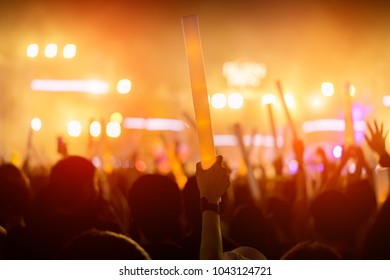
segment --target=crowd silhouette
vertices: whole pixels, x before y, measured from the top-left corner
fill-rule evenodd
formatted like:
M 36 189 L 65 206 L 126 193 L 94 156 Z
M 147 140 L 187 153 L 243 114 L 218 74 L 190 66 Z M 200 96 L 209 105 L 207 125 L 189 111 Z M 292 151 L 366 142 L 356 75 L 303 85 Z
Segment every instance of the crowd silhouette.
M 74 155 L 65 155 L 45 173 L 29 167 L 28 162 L 19 168 L 9 163 L 0 164 L 0 258 L 18 260 L 120 259 L 159 260 L 221 259 L 240 260 L 250 259 L 267 260 L 315 259 L 319 260 L 390 259 L 390 199 L 378 206 L 374 181 L 376 167 L 368 165 L 361 147 L 357 145 L 344 146 L 340 161 L 331 161 L 320 146 L 315 151 L 322 164 L 319 187 L 308 193 L 307 178 L 308 172 L 305 161 L 305 144 L 300 140 L 295 138 L 291 144 L 298 166 L 296 174 L 282 173 L 283 159 L 280 155 L 273 163 L 275 176 L 268 179 L 265 172 L 261 172 L 257 182 L 262 195 L 260 200 L 253 199 L 246 177 L 237 176 L 233 179 L 227 163 L 220 154 L 210 169 L 203 169 L 200 163 L 196 164 L 196 174 L 190 174 L 184 188 L 180 189 L 172 174 L 140 173 L 133 168 L 119 168 L 107 173 L 95 167 L 89 159 Z M 382 167 L 390 167 L 390 156 L 386 150 L 386 136 L 383 125 L 375 121 L 367 123 L 366 142 Z M 356 165 L 353 171 L 344 172 L 350 159 L 354 159 Z

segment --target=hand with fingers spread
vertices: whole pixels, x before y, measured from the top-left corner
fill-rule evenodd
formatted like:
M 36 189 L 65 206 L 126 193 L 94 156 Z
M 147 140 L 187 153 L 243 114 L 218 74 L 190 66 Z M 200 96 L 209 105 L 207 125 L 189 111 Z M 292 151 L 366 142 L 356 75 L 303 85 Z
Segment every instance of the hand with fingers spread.
M 388 135 L 389 131 L 388 130 L 384 133 L 383 127 L 383 123 L 382 122 L 379 129 L 378 124 L 376 120 L 374 120 L 373 125 L 369 125 L 371 124 L 367 122 L 367 125 L 370 135 L 365 134 L 365 138 L 368 144 L 372 150 L 376 152 L 379 156 L 386 154 L 386 146 L 385 148 L 386 139 Z
M 370 133 L 369 137 L 366 133 L 365 138 L 366 140 L 371 149 L 376 152 L 379 156 L 379 164 L 383 167 L 390 167 L 390 155 L 387 153 L 386 148 L 386 141 L 389 131 L 384 132 L 383 128 L 383 124 L 382 122 L 379 129 L 377 122 L 374 119 L 373 125 L 367 124 L 368 129 Z

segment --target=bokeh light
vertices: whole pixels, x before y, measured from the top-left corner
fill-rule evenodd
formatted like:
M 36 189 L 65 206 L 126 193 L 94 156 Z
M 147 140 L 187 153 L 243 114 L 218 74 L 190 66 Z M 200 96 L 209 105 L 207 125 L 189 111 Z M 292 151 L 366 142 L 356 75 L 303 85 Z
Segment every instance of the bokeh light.
M 243 105 L 244 101 L 243 96 L 239 93 L 233 93 L 229 95 L 228 100 L 228 106 L 233 109 L 240 109 Z
M 122 79 L 118 81 L 117 85 L 117 89 L 118 93 L 122 94 L 126 94 L 130 92 L 131 88 L 132 85 L 130 80 L 126 79 Z
M 74 57 L 75 57 L 76 53 L 76 51 L 77 49 L 75 44 L 66 44 L 63 49 L 63 54 L 64 58 L 70 59 Z
M 92 137 L 99 137 L 101 133 L 101 126 L 100 122 L 96 121 L 92 121 L 94 122 L 91 122 L 89 130 L 90 130 L 90 133 Z
M 47 46 L 46 44 L 45 51 L 45 56 L 48 58 L 54 58 L 57 54 L 58 50 L 58 46 L 55 44 L 48 44 Z
M 123 119 L 123 118 L 122 114 L 118 112 L 115 112 L 111 114 L 110 118 L 110 122 L 116 122 L 120 124 L 122 123 Z
M 67 130 L 68 134 L 72 137 L 77 137 L 81 135 L 82 127 L 80 122 L 73 120 L 68 123 Z
M 340 145 L 336 145 L 333 149 L 332 152 L 333 156 L 337 159 L 341 158 L 342 154 L 342 147 Z
M 106 134 L 111 138 L 118 138 L 121 134 L 121 125 L 119 123 L 115 122 L 109 122 L 106 127 Z
M 33 44 L 28 45 L 26 52 L 27 57 L 32 58 L 33 58 L 37 57 L 39 50 L 39 48 L 37 44 L 33 43 Z
M 350 85 L 349 91 L 350 95 L 351 96 L 355 96 L 356 93 L 356 89 L 354 85 Z
M 293 95 L 290 93 L 286 93 L 284 96 L 285 104 L 286 102 L 287 107 L 291 109 L 295 107 L 295 103 Z
M 334 93 L 334 85 L 330 82 L 323 82 L 321 86 L 321 91 L 324 96 L 332 96 Z
M 212 107 L 216 109 L 221 109 L 225 107 L 227 102 L 226 100 L 226 96 L 224 94 L 220 93 L 217 93 L 212 96 L 211 101 Z
M 31 122 L 31 126 L 32 130 L 37 131 L 39 131 L 41 128 L 42 127 L 42 123 L 40 119 L 36 117 L 37 118 L 33 118 Z
M 266 94 L 264 95 L 263 95 L 262 99 L 262 103 L 263 105 L 272 104 L 276 103 L 276 97 L 272 94 Z

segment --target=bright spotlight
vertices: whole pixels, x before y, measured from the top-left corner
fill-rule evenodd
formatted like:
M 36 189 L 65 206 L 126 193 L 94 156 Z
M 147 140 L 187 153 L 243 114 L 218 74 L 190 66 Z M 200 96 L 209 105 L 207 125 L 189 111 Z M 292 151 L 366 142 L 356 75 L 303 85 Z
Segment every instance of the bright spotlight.
M 109 122 L 106 127 L 106 132 L 107 136 L 111 137 L 112 138 L 118 138 L 120 136 L 121 132 L 121 127 L 119 123 L 115 122 Z
M 31 126 L 32 130 L 37 131 L 39 131 L 41 129 L 42 125 L 42 123 L 40 119 L 36 117 L 37 118 L 32 119 L 31 124 Z
M 341 158 L 342 154 L 342 147 L 340 145 L 336 145 L 333 149 L 332 153 L 335 158 L 337 159 Z
M 120 124 L 122 123 L 123 118 L 122 114 L 118 112 L 113 112 L 115 113 L 111 114 L 110 118 L 110 122 L 116 122 Z
M 77 137 L 81 135 L 81 132 L 82 128 L 80 122 L 73 120 L 68 123 L 67 131 L 69 135 L 73 137 Z
M 220 93 L 217 93 L 212 96 L 211 101 L 212 106 L 216 109 L 221 109 L 225 107 L 227 102 L 226 100 L 226 96 L 224 94 Z
M 324 96 L 332 96 L 334 93 L 334 85 L 330 82 L 323 82 L 321 86 L 321 91 Z
M 63 54 L 64 58 L 69 59 L 70 59 L 74 57 L 75 57 L 76 53 L 76 45 L 74 44 L 66 44 L 63 49 Z
M 274 95 L 272 94 L 266 94 L 264 95 L 263 95 L 262 99 L 262 103 L 263 105 L 270 104 L 274 104 L 276 101 L 276 99 Z
M 90 133 L 92 137 L 99 137 L 101 133 L 101 124 L 97 121 L 93 121 L 92 123 L 91 121 L 90 128 Z
M 118 93 L 122 94 L 126 94 L 130 92 L 131 88 L 132 85 L 130 80 L 126 79 L 121 79 L 123 80 L 119 80 L 117 84 L 117 89 Z
M 295 107 L 295 103 L 293 95 L 291 93 L 287 93 L 284 95 L 284 99 L 286 104 L 288 108 L 293 108 Z
M 39 50 L 38 44 L 34 44 L 36 43 L 28 45 L 26 53 L 27 57 L 32 58 L 33 58 L 37 57 Z
M 45 56 L 48 58 L 53 58 L 57 55 L 58 47 L 56 44 L 48 44 L 47 46 L 46 44 L 45 51 Z
M 239 109 L 243 106 L 244 100 L 241 94 L 239 93 L 233 93 L 229 95 L 228 100 L 228 106 L 233 109 Z

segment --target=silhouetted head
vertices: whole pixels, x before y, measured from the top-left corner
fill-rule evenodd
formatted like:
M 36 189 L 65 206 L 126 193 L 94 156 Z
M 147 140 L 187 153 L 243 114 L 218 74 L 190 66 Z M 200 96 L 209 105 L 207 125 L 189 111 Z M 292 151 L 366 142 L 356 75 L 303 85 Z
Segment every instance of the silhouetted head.
M 326 190 L 320 194 L 313 202 L 311 206 L 311 213 L 314 219 L 314 225 L 317 232 L 324 238 L 329 241 L 344 240 L 351 238 L 355 229 L 355 225 L 351 218 L 351 203 L 348 197 L 343 192 L 336 190 Z
M 126 236 L 108 231 L 102 231 L 93 229 L 84 232 L 73 238 L 62 248 L 57 256 L 58 259 L 69 260 L 149 260 L 150 258 L 146 252 L 137 242 Z
M 177 184 L 168 177 L 162 175 L 152 174 L 147 174 L 140 177 L 135 181 L 129 192 L 128 200 L 132 216 L 135 222 L 150 242 L 155 241 L 160 241 L 166 238 L 171 238 L 178 235 L 180 231 L 180 221 L 181 203 L 180 192 Z
M 334 249 L 329 246 L 313 241 L 304 241 L 306 242 L 299 243 L 293 247 L 287 252 L 283 255 L 282 260 L 340 260 L 343 258 Z
M 53 167 L 50 174 L 50 187 L 54 196 L 53 198 L 56 202 L 56 206 L 61 207 L 66 207 L 77 208 L 90 203 L 95 200 L 98 195 L 98 189 L 95 183 L 95 168 L 89 160 L 79 156 L 69 156 L 56 163 Z
M 30 200 L 30 189 L 29 182 L 26 176 L 17 167 L 12 164 L 5 164 L 0 166 L 0 213 L 6 214 L 13 214 L 24 215 L 28 207 Z

